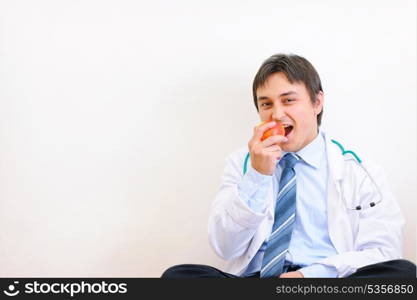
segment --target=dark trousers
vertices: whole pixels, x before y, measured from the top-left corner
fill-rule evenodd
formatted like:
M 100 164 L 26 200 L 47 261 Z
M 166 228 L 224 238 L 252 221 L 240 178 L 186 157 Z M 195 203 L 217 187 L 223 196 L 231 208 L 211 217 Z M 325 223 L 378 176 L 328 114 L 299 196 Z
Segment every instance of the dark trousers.
M 355 273 L 351 274 L 348 278 L 416 278 L 416 265 L 406 260 L 393 260 L 366 266 L 358 269 Z M 194 264 L 183 264 L 174 266 L 168 269 L 162 274 L 161 278 L 236 278 L 241 277 L 224 272 L 211 266 Z M 259 277 L 259 272 L 249 276 L 243 276 L 246 277 Z

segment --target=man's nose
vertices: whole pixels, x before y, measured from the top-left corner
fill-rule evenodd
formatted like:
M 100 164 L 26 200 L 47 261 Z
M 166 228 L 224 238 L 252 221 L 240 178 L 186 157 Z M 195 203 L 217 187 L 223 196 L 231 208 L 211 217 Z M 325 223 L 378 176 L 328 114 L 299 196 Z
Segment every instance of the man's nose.
M 277 120 L 282 120 L 285 115 L 285 111 L 282 106 L 277 105 L 275 106 L 274 106 L 272 115 L 272 119 Z

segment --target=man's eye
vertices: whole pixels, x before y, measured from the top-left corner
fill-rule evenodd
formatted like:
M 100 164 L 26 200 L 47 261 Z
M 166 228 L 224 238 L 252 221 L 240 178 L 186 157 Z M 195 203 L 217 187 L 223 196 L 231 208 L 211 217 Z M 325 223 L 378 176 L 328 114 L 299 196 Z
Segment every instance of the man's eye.
M 288 103 L 290 102 L 294 102 L 296 100 L 292 98 L 286 98 L 284 101 Z
M 261 105 L 262 107 L 266 107 L 271 105 L 271 103 L 262 103 Z

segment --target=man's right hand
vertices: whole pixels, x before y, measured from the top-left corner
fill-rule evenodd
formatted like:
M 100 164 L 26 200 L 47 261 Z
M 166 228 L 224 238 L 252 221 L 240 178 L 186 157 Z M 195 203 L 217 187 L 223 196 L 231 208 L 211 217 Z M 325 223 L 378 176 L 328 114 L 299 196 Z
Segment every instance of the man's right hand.
M 260 173 L 266 175 L 272 175 L 276 169 L 277 160 L 281 158 L 282 154 L 281 144 L 287 142 L 288 139 L 284 136 L 278 135 L 271 136 L 263 141 L 260 141 L 265 131 L 275 126 L 276 122 L 272 121 L 255 127 L 253 136 L 248 144 L 251 160 L 251 164 L 254 169 Z

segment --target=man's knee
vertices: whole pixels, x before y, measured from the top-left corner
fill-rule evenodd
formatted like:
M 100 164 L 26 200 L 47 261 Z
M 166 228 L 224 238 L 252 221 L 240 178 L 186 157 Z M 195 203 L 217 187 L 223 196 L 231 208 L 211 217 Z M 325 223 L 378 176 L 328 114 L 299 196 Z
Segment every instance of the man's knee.
M 354 273 L 347 277 L 370 277 L 403 278 L 416 278 L 416 265 L 410 261 L 402 259 L 387 261 L 371 265 L 365 266 L 359 269 Z
M 416 265 L 413 263 L 407 260 L 402 259 L 396 260 L 390 261 L 397 266 L 397 268 L 403 272 L 404 277 L 412 278 L 416 278 Z
M 213 267 L 207 265 L 191 264 L 180 264 L 182 265 L 177 265 L 169 268 L 162 274 L 161 278 L 231 278 L 238 277 L 238 276 L 231 274 L 226 273 L 220 270 Z
M 173 266 L 164 271 L 164 272 L 161 277 L 162 278 L 175 278 L 182 277 L 183 270 L 185 265 L 177 265 Z

